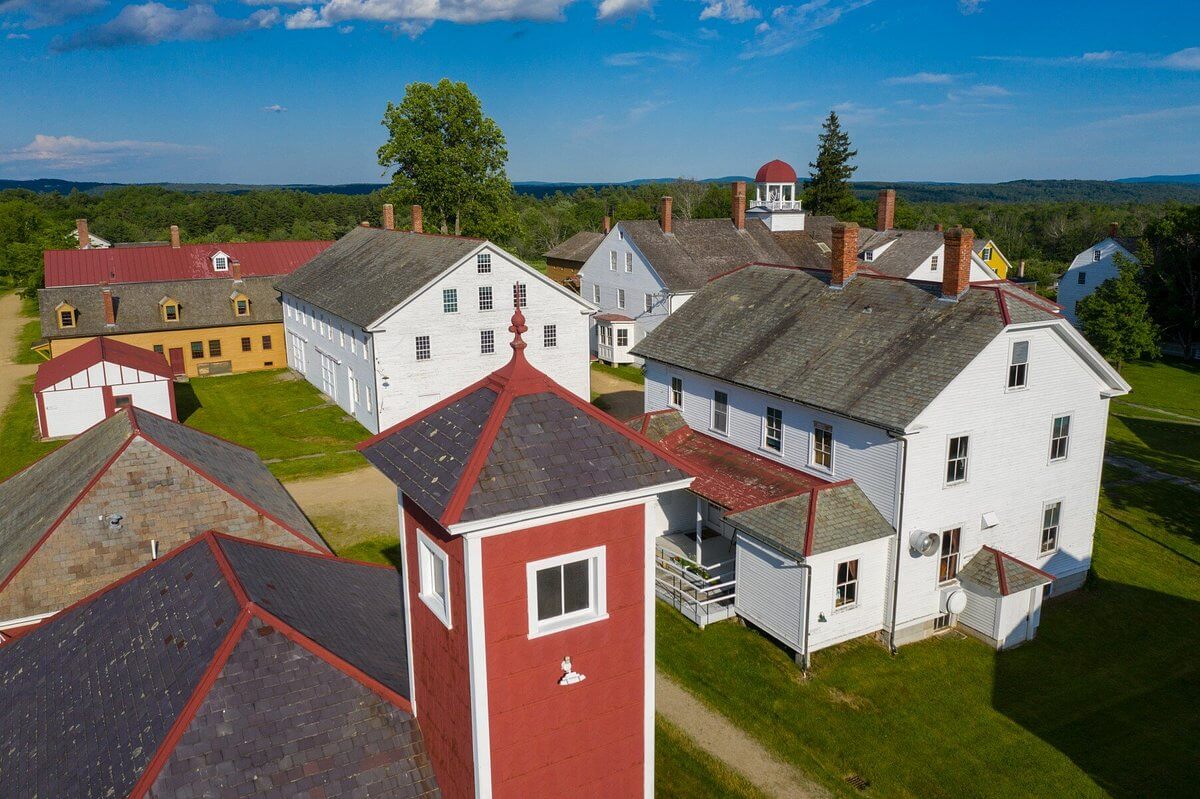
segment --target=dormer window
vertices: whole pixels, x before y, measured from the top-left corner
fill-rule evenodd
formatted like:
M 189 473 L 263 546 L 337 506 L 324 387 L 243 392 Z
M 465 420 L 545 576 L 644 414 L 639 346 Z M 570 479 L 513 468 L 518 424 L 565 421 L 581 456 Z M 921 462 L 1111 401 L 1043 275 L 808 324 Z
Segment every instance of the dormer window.
M 174 322 L 180 319 L 181 308 L 178 302 L 169 297 L 163 297 L 159 302 L 162 318 L 164 322 Z
M 229 297 L 232 303 L 235 316 L 242 317 L 249 316 L 250 312 L 250 300 L 243 294 L 236 292 Z
M 1093 252 L 1093 262 L 1098 262 L 1101 260 L 1102 254 L 1100 249 L 1095 249 Z
M 223 272 L 228 271 L 230 262 L 229 256 L 222 252 L 218 252 L 212 256 L 212 262 L 214 271 Z
M 870 262 L 873 260 L 873 256 L 874 252 L 870 250 L 864 252 L 864 262 Z
M 56 310 L 58 326 L 61 329 L 72 328 L 76 327 L 76 309 L 72 306 L 66 303 L 61 303 L 54 309 Z

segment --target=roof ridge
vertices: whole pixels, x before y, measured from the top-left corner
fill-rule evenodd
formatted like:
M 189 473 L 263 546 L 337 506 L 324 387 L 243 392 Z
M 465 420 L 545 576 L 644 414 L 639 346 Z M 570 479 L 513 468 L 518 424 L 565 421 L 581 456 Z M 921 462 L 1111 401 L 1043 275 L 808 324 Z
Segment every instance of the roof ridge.
M 818 499 L 818 489 L 814 485 L 809 492 L 809 505 L 807 511 L 807 516 L 804 547 L 804 553 L 805 557 L 811 557 L 815 536 L 816 514 Z
M 364 229 L 371 230 L 376 230 L 389 233 L 399 233 L 412 235 L 471 241 L 485 243 L 490 241 L 490 239 L 456 234 L 406 230 L 391 228 L 378 228 L 371 226 L 358 226 Z

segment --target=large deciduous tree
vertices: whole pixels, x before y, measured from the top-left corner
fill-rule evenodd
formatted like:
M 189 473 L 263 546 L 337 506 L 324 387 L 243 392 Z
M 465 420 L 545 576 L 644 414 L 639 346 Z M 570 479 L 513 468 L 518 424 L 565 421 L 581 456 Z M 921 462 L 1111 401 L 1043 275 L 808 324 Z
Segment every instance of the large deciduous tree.
M 856 150 L 852 150 L 849 136 L 842 128 L 836 112 L 832 110 L 822 126 L 816 160 L 810 163 L 810 180 L 805 193 L 805 201 L 810 211 L 819 214 L 837 214 L 844 211 L 855 202 L 848 182 L 858 167 L 849 162 L 858 155 Z
M 1178 344 L 1186 356 L 1190 356 L 1200 337 L 1200 206 L 1172 209 L 1146 228 L 1146 247 L 1142 250 L 1152 314 L 1166 336 Z
M 1109 361 L 1114 364 L 1119 372 L 1125 362 L 1144 357 L 1155 357 L 1158 353 L 1158 329 L 1151 317 L 1149 302 L 1141 281 L 1141 267 L 1117 255 L 1118 276 L 1106 280 L 1090 295 L 1080 300 L 1077 306 L 1077 315 L 1085 338 Z
M 504 134 L 494 120 L 484 114 L 479 100 L 464 83 L 443 79 L 435 85 L 420 82 L 407 85 L 403 100 L 397 105 L 389 102 L 382 121 L 390 136 L 377 152 L 380 165 L 392 172 L 392 183 L 384 195 L 396 202 L 422 204 L 427 222 L 445 233 L 481 235 L 490 238 L 504 238 L 513 225 L 512 188 L 504 169 L 508 154 Z

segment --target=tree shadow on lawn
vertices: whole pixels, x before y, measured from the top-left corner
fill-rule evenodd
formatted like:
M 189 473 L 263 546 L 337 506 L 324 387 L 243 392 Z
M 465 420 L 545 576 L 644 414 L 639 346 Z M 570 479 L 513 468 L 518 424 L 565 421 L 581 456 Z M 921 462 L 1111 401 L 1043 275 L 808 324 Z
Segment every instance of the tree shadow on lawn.
M 1116 412 L 1117 417 L 1137 438 L 1144 445 L 1160 455 L 1184 459 L 1197 459 L 1200 455 L 1200 425 L 1184 422 L 1145 419 Z M 1135 453 L 1131 453 L 1132 457 L 1137 457 Z M 1116 441 L 1118 450 L 1120 442 Z
M 1200 739 L 1200 718 L 1195 700 L 1200 693 L 1200 645 L 1196 642 L 1200 623 L 1200 603 L 1126 584 L 1096 580 L 1083 589 L 1047 604 L 1036 641 L 997 655 L 993 702 L 995 708 L 1069 757 L 1101 787 L 1115 796 L 1195 796 L 1196 741 Z
M 174 386 L 176 411 L 179 423 L 183 423 L 198 410 L 203 407 L 190 382 L 176 382 Z

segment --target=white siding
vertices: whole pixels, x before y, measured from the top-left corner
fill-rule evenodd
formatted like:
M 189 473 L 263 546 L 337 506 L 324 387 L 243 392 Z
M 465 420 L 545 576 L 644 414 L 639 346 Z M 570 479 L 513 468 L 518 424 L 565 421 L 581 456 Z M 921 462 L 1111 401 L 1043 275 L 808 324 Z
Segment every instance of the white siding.
M 1041 603 L 1041 587 L 1003 597 L 999 600 L 998 633 L 997 639 L 1001 642 L 1002 648 L 1008 648 L 1032 639 L 1035 635 Z
M 944 245 L 938 247 L 937 251 L 924 260 L 915 270 L 908 275 L 908 279 L 923 281 L 941 282 L 944 274 Z M 972 254 L 969 281 L 976 282 L 997 280 L 998 276 L 979 259 L 977 255 Z M 932 261 L 936 256 L 936 264 Z
M 808 562 L 812 569 L 812 584 L 809 643 L 810 653 L 837 643 L 877 632 L 886 626 L 885 614 L 891 583 L 888 567 L 891 538 L 885 538 L 811 557 Z M 859 561 L 857 602 L 851 607 L 835 608 L 836 573 L 838 564 L 855 559 Z M 742 582 L 738 574 L 738 588 L 740 592 Z M 822 614 L 827 621 L 820 622 Z
M 1077 254 L 1068 270 L 1060 279 L 1057 297 L 1057 302 L 1063 306 L 1063 315 L 1073 324 L 1077 324 L 1076 307 L 1079 300 L 1091 294 L 1106 280 L 1120 274 L 1114 257 L 1119 254 L 1136 263 L 1138 259 L 1118 244 L 1113 239 L 1109 238 Z M 1097 249 L 1101 251 L 1101 257 L 1099 261 L 1094 260 L 1094 253 Z M 1085 275 L 1085 283 L 1081 285 L 1078 278 L 1081 273 Z
M 622 313 L 636 321 L 631 345 L 636 344 L 663 321 L 679 305 L 663 295 L 665 286 L 643 256 L 624 235 L 619 223 L 608 234 L 580 269 L 581 296 L 590 301 L 595 300 L 594 287 L 600 287 L 599 313 Z M 617 300 L 618 288 L 625 291 L 625 308 L 619 307 Z M 655 298 L 650 312 L 645 310 L 645 297 L 648 293 Z M 632 255 L 632 272 L 625 272 L 626 255 Z M 614 251 L 617 256 L 616 270 L 610 269 L 610 260 Z M 592 352 L 597 350 L 593 331 Z
M 43 393 L 43 402 L 45 410 L 47 435 L 51 437 L 73 436 L 105 419 L 102 387 L 76 389 L 61 391 L 48 391 Z
M 659 362 L 648 361 L 645 366 L 645 411 L 655 411 L 669 407 L 667 395 L 671 376 L 683 377 L 685 393 L 683 415 L 689 426 L 698 431 L 729 440 L 733 445 L 829 480 L 854 479 L 888 522 L 894 524 L 899 444 L 880 429 L 812 409 L 805 406 L 694 373 L 670 368 Z M 811 441 L 814 421 L 832 425 L 834 434 L 833 473 L 809 465 Z M 782 409 L 784 416 L 784 446 L 782 454 L 762 447 L 763 420 L 767 406 Z M 712 393 L 718 389 L 729 394 L 729 432 L 726 437 L 711 431 Z
M 173 418 L 172 405 L 173 382 L 168 378 L 110 362 L 98 362 L 42 390 L 41 395 L 45 413 L 46 435 L 53 438 L 76 435 L 106 418 L 102 387 L 109 386 L 114 396 L 129 396 L 134 406 L 168 418 Z
M 1098 378 L 1050 327 L 1020 330 L 1009 329 L 989 345 L 916 420 L 908 447 L 897 627 L 931 619 L 939 613 L 938 557 L 916 557 L 906 545 L 914 530 L 938 531 L 961 526 L 960 567 L 986 544 L 1058 576 L 1088 568 L 1091 556 L 1108 406 Z M 970 457 L 967 482 L 947 487 L 944 482 L 949 437 L 970 435 Z M 1013 341 L 1029 341 L 1028 388 L 1015 391 L 1005 390 L 1010 347 Z M 1063 501 L 1058 551 L 1039 554 L 1043 504 L 1055 500 Z M 1072 416 L 1069 456 L 1064 462 L 1048 461 L 1053 417 L 1068 414 Z M 981 526 L 984 512 L 998 515 L 999 525 L 986 529 Z
M 696 515 L 696 496 L 686 489 L 659 494 L 656 499 L 647 503 L 648 519 L 653 519 L 654 529 L 661 533 L 682 532 L 694 532 Z
M 965 608 L 958 618 L 958 622 L 967 626 L 988 638 L 994 641 L 996 637 L 998 606 L 999 597 L 977 592 L 982 590 L 971 586 L 966 588 L 967 603 Z
M 744 535 L 738 535 L 736 550 L 736 585 L 735 608 L 738 614 L 797 652 L 803 648 L 803 606 L 805 599 L 805 570 L 793 559 L 782 556 L 776 551 Z

